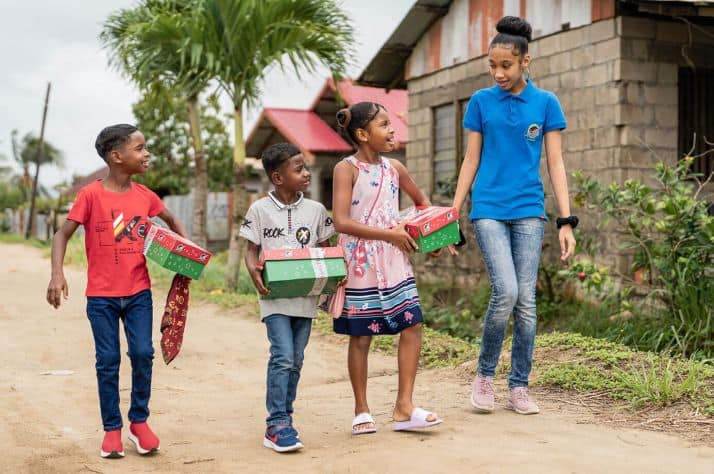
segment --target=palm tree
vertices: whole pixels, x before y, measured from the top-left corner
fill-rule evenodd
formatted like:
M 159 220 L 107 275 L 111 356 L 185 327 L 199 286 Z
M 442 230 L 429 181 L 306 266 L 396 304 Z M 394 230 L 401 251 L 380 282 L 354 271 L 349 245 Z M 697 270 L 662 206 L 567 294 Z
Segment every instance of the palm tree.
M 22 169 L 22 174 L 19 180 L 19 186 L 24 203 L 33 202 L 33 195 L 48 195 L 47 190 L 37 183 L 37 190 L 33 192 L 33 179 L 30 173 L 30 166 L 38 166 L 35 170 L 35 179 L 39 172 L 39 167 L 46 165 L 53 165 L 60 168 L 64 167 L 64 158 L 61 151 L 45 139 L 43 140 L 42 153 L 37 164 L 38 156 L 39 138 L 30 132 L 24 135 L 22 139 L 18 139 L 19 133 L 17 130 L 12 130 L 11 135 L 13 157 L 15 161 Z M 28 234 L 34 234 L 34 210 L 31 205 L 30 210 L 30 225 L 28 228 Z
M 201 132 L 199 95 L 209 83 L 208 69 L 197 61 L 191 68 L 178 53 L 181 48 L 200 49 L 202 45 L 202 38 L 189 28 L 194 25 L 190 20 L 197 7 L 197 2 L 173 0 L 142 0 L 135 8 L 118 10 L 106 20 L 100 38 L 111 53 L 110 62 L 139 86 L 145 94 L 150 94 L 153 86 L 158 82 L 186 99 L 195 170 L 192 237 L 199 246 L 207 247 L 207 201 L 208 179 L 207 164 Z
M 300 77 L 300 71 L 315 72 L 320 65 L 328 67 L 336 78 L 345 72 L 352 49 L 353 30 L 350 20 L 340 8 L 337 0 L 201 0 L 196 2 L 199 7 L 192 18 L 193 26 L 188 28 L 192 33 L 181 48 L 181 57 L 190 64 L 192 69 L 207 67 L 211 75 L 233 102 L 235 134 L 234 156 L 233 210 L 226 278 L 226 286 L 234 290 L 237 286 L 241 252 L 238 235 L 247 205 L 247 196 L 244 188 L 245 174 L 245 145 L 243 135 L 243 107 L 255 104 L 259 100 L 261 82 L 271 67 L 290 68 Z M 200 38 L 202 46 L 196 46 L 194 34 Z
M 18 130 L 11 131 L 11 139 L 13 158 L 17 165 L 21 168 L 22 172 L 19 183 L 24 201 L 28 201 L 31 199 L 32 187 L 32 177 L 30 173 L 30 167 L 35 165 L 39 142 L 39 138 L 32 133 L 27 133 L 20 140 Z M 43 153 L 40 159 L 40 165 L 49 164 L 62 168 L 64 164 L 64 160 L 62 152 L 50 143 L 44 140 L 43 149 Z

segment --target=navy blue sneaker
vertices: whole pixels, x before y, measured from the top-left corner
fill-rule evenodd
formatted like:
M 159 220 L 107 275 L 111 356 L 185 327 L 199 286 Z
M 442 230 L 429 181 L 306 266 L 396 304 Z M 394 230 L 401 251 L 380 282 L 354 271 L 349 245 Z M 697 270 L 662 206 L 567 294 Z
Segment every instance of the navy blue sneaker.
M 298 432 L 292 426 L 277 425 L 279 426 L 271 426 L 267 428 L 264 436 L 263 445 L 276 451 L 281 453 L 286 452 L 295 451 L 303 448 L 304 446 L 300 440 Z

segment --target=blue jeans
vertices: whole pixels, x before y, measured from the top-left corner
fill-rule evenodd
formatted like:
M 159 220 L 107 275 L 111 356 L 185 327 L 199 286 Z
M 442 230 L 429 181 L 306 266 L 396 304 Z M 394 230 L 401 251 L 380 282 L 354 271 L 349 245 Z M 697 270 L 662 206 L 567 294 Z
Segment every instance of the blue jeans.
M 527 387 L 531 367 L 536 328 L 536 284 L 544 231 L 544 221 L 539 218 L 525 218 L 516 220 L 502 221 L 487 219 L 474 219 L 474 228 L 491 284 L 492 293 L 484 321 L 484 327 L 477 372 L 482 376 L 493 377 L 497 366 L 510 314 L 513 313 L 513 330 L 511 360 L 511 368 L 508 380 L 509 388 Z
M 152 329 L 153 309 L 151 291 L 145 290 L 134 295 L 126 297 L 87 297 L 87 313 L 91 326 L 95 343 L 96 366 L 101 416 L 105 432 L 118 429 L 123 426 L 119 403 L 119 375 L 120 359 L 119 320 L 123 322 L 132 369 L 131 403 L 128 417 L 131 422 L 143 422 L 148 418 L 154 350 L 152 344 Z
M 264 320 L 270 345 L 270 356 L 267 369 L 266 407 L 269 415 L 266 420 L 267 426 L 282 425 L 292 425 L 293 404 L 296 397 L 297 387 L 304 358 L 304 350 L 307 345 L 311 330 L 312 318 L 291 317 L 280 314 L 268 315 Z

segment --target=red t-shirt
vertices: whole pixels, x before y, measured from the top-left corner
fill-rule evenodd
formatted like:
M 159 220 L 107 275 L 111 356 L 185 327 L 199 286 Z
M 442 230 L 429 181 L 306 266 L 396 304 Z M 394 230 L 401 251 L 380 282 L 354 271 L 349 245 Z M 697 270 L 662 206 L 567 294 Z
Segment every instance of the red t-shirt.
M 164 208 L 162 201 L 156 194 L 144 186 L 132 182 L 130 190 L 120 193 L 112 192 L 105 189 L 100 179 L 80 190 L 67 218 L 84 226 L 86 251 L 88 263 L 88 274 L 86 296 L 115 297 L 130 296 L 151 287 L 143 247 L 149 217 L 153 217 L 161 213 Z

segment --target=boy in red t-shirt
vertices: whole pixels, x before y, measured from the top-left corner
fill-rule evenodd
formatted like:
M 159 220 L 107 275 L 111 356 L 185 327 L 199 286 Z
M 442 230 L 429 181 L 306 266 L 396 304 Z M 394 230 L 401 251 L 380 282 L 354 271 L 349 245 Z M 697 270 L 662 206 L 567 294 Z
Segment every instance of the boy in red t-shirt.
M 152 329 L 153 312 L 150 281 L 143 251 L 143 245 L 149 218 L 158 216 L 174 231 L 186 238 L 187 233 L 184 227 L 163 205 L 159 197 L 149 189 L 132 181 L 131 175 L 146 173 L 150 157 L 143 134 L 133 125 L 121 124 L 104 128 L 98 136 L 95 145 L 97 152 L 109 165 L 109 173 L 106 178 L 93 182 L 80 190 L 65 222 L 55 235 L 52 242 L 52 271 L 46 300 L 57 309 L 63 297 L 68 298 L 68 287 L 63 272 L 63 262 L 68 241 L 79 225 L 84 225 L 88 272 L 86 292 L 87 312 L 95 342 L 96 362 L 100 407 L 105 434 L 100 453 L 102 457 L 124 457 L 121 437 L 122 419 L 119 407 L 119 369 L 120 361 L 119 320 L 123 321 L 132 368 L 131 404 L 128 416 L 131 423 L 129 437 L 141 455 L 159 450 L 159 440 L 147 424 L 153 360 Z

